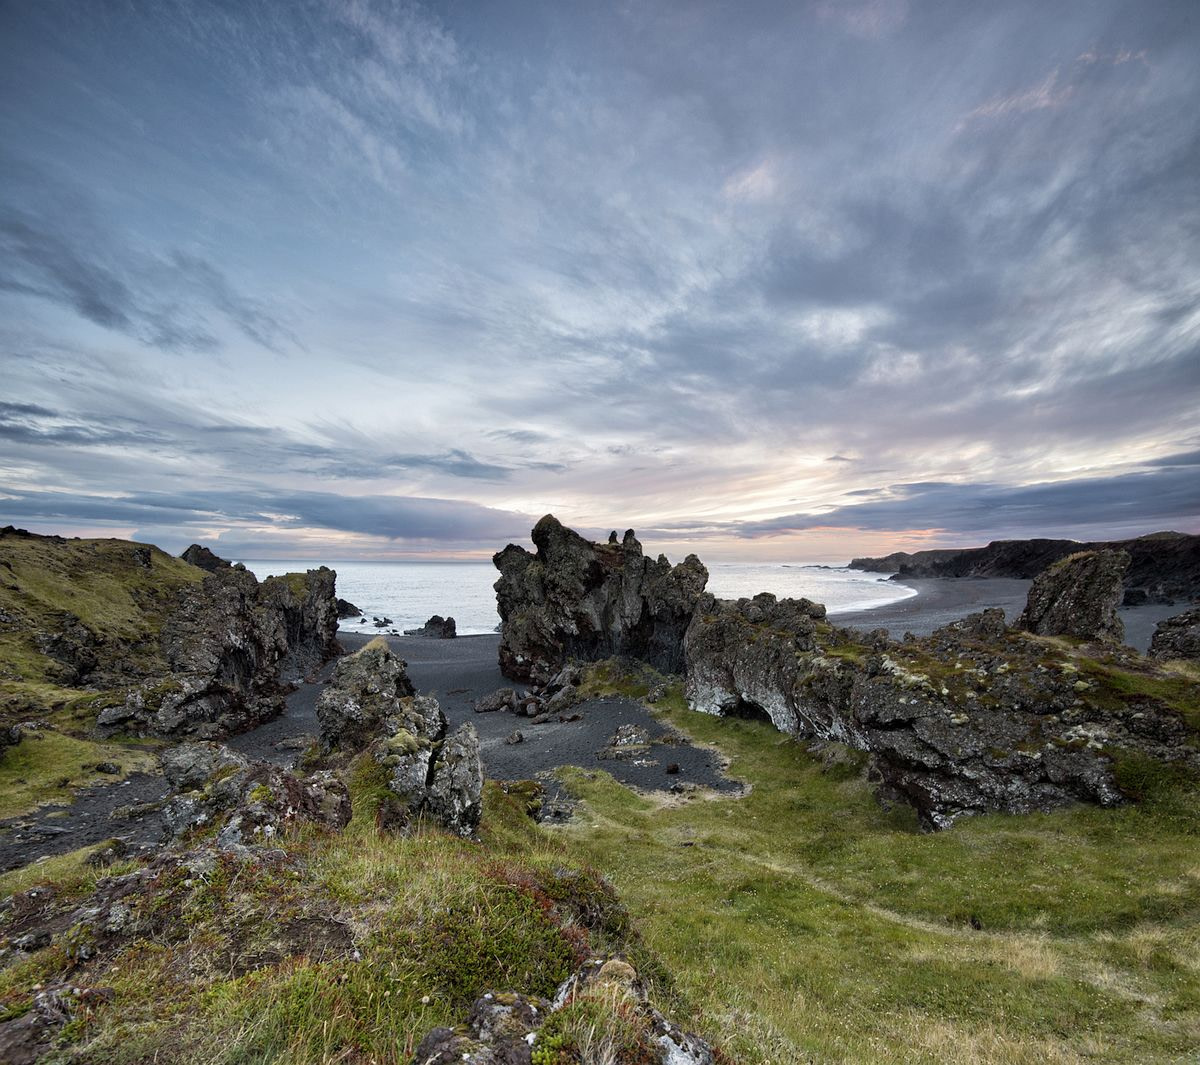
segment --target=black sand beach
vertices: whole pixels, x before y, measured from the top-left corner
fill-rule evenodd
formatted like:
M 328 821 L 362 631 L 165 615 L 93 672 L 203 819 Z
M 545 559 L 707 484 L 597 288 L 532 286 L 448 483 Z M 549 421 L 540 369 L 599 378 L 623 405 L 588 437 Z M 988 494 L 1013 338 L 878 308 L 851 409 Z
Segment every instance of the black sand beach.
M 1030 581 L 1004 578 L 911 578 L 896 582 L 917 590 L 917 595 L 894 603 L 859 611 L 830 614 L 830 620 L 841 626 L 862 631 L 884 627 L 893 638 L 901 638 L 906 631 L 924 637 L 940 626 L 972 613 L 991 607 L 1002 607 L 1010 624 L 1014 622 L 1024 608 Z M 1189 609 L 1187 604 L 1151 604 L 1137 607 L 1123 607 L 1119 612 L 1126 629 L 1125 643 L 1143 654 L 1147 649 L 1158 621 Z

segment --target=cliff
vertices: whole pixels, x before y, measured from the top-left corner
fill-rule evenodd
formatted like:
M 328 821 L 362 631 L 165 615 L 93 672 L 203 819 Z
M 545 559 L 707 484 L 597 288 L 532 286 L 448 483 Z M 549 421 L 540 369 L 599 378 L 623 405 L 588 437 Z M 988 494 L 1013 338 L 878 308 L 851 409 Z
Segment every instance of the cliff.
M 1069 555 L 1084 551 L 1125 551 L 1131 558 L 1124 580 L 1127 601 L 1191 599 L 1200 598 L 1200 536 L 1171 532 L 1160 532 L 1128 540 L 1084 543 L 1070 540 L 1038 539 L 990 542 L 986 547 L 966 549 L 941 549 L 910 553 L 898 552 L 882 557 L 852 559 L 850 568 L 895 574 L 902 577 L 998 577 L 1031 579 L 1051 564 Z
M 68 539 L 6 528 L 0 534 L 0 712 L 8 718 L 61 706 L 99 708 L 98 723 L 106 729 L 147 734 L 214 736 L 244 729 L 278 712 L 284 692 L 338 652 L 334 571 L 325 568 L 258 581 L 252 574 L 194 546 L 185 553 L 204 567 L 171 557 L 154 546 L 113 539 Z

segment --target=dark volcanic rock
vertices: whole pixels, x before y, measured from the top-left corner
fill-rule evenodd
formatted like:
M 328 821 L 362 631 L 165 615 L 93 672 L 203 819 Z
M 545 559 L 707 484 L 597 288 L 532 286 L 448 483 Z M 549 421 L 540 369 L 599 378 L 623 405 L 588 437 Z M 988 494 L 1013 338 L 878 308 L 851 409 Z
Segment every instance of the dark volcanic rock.
M 483 774 L 478 737 L 473 726 L 465 724 L 447 736 L 447 721 L 437 701 L 428 695 L 415 695 L 403 661 L 394 655 L 381 637 L 341 660 L 316 707 L 325 751 L 366 751 L 386 773 L 389 797 L 378 812 L 384 826 L 404 830 L 424 815 L 463 837 L 473 836 L 480 820 Z
M 363 612 L 358 607 L 346 600 L 338 597 L 336 600 L 337 618 L 344 619 L 358 617 L 363 617 Z
M 406 663 L 392 652 L 382 637 L 377 637 L 359 651 L 341 658 L 334 668 L 333 676 L 318 700 L 316 708 L 322 745 L 326 751 L 341 749 L 353 751 L 361 750 L 380 734 L 386 720 L 404 714 L 404 701 L 414 696 L 415 690 L 407 674 Z
M 502 575 L 495 585 L 501 619 L 500 669 L 507 677 L 545 683 L 570 659 L 589 661 L 624 655 L 643 660 L 663 672 L 679 673 L 683 666 L 683 637 L 708 578 L 707 570 L 693 554 L 673 568 L 664 556 L 650 560 L 630 529 L 619 543 L 614 533 L 607 544 L 589 542 L 547 514 L 531 531 L 537 554 L 511 544 L 492 559 Z
M 1159 623 L 1153 636 L 1148 653 L 1149 657 L 1162 660 L 1183 659 L 1200 660 L 1200 609 L 1196 609 L 1165 619 Z
M 218 556 L 206 547 L 198 544 L 191 544 L 180 556 L 183 560 L 208 572 L 218 572 L 224 569 L 230 568 L 231 564 L 226 560 Z
M 1014 629 L 1003 629 L 997 612 L 986 612 L 942 628 L 926 639 L 897 643 L 836 628 L 793 611 L 786 626 L 749 619 L 745 601 L 736 605 L 704 602 L 687 634 L 686 698 L 694 710 L 765 718 L 784 732 L 845 745 L 871 754 L 870 772 L 882 797 L 911 802 L 926 827 L 943 828 L 967 813 L 1043 811 L 1080 800 L 1109 806 L 1125 800 L 1114 775 L 1113 754 L 1130 751 L 1161 761 L 1200 765 L 1200 752 L 1177 707 L 1154 698 L 1124 694 L 1135 687 L 1111 678 L 1129 670 L 1132 678 L 1155 667 L 1128 651 L 1090 646 L 1078 656 Z M 1095 655 L 1110 656 L 1102 671 L 1084 676 Z
M 443 618 L 439 615 L 434 615 L 420 628 L 405 630 L 403 635 L 436 638 L 456 638 L 456 623 L 453 617 Z
M 1124 552 L 1105 551 L 1074 554 L 1054 563 L 1036 577 L 1029 591 L 1026 606 L 1018 622 L 1019 627 L 1043 636 L 1064 636 L 1116 644 L 1124 638 L 1124 626 L 1117 612 L 1123 600 L 1123 576 L 1129 565 L 1129 556 Z
M 132 690 L 123 706 L 107 708 L 97 719 L 102 727 L 145 734 L 212 737 L 252 728 L 280 711 L 283 696 L 293 683 L 316 670 L 338 651 L 334 571 L 323 567 L 306 573 L 267 578 L 261 584 L 245 568 L 217 567 L 200 583 L 187 587 L 161 629 L 160 644 L 169 672 Z
M 1133 593 L 1128 605 L 1149 601 L 1169 602 L 1178 599 L 1200 598 L 1200 536 L 1171 532 L 1160 532 L 1123 541 L 1082 543 L 1068 540 L 1037 539 L 1013 541 L 994 541 L 985 547 L 968 549 L 941 549 L 910 553 L 899 552 L 883 557 L 854 559 L 849 563 L 851 568 L 915 577 L 998 577 L 1031 579 L 1055 561 L 1082 551 L 1126 551 L 1131 559 L 1124 580 L 1125 588 Z

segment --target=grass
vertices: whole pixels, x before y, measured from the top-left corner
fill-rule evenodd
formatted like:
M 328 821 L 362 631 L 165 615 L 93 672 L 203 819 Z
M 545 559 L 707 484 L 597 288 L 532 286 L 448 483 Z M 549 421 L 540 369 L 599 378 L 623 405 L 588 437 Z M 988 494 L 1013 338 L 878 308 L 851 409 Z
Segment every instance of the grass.
M 97 772 L 96 765 L 107 761 L 120 766 L 123 776 L 138 770 L 153 771 L 157 763 L 149 751 L 119 744 L 78 738 L 50 730 L 26 732 L 20 743 L 5 750 L 0 757 L 0 818 L 9 818 L 30 812 L 40 805 L 57 802 L 69 803 L 78 787 L 97 782 L 110 782 L 119 778 Z
M 282 839 L 287 861 L 225 859 L 206 871 L 160 873 L 151 890 L 121 899 L 143 920 L 158 920 L 148 933 L 73 969 L 60 944 L 48 947 L 0 975 L 0 1010 L 11 1016 L 27 1008 L 32 983 L 56 980 L 114 988 L 113 1001 L 86 1012 L 66 1028 L 65 1041 L 49 1060 L 98 1062 L 295 1063 L 351 1062 L 408 1065 L 417 1042 L 434 1026 L 460 1023 L 474 999 L 486 989 L 549 995 L 590 950 L 628 952 L 652 981 L 660 971 L 642 951 L 611 888 L 595 873 L 565 860 L 561 841 L 539 831 L 526 814 L 527 791 L 486 787 L 484 842 L 472 843 L 428 829 L 408 838 L 380 832 L 372 817 L 375 783 L 359 773 L 352 786 L 355 817 L 341 834 L 310 829 Z M 90 875 L 81 853 L 45 863 L 4 883 L 11 890 L 31 887 L 40 874 L 60 891 L 82 888 Z
M 664 719 L 732 757 L 731 772 L 754 786 L 747 797 L 669 804 L 633 793 L 602 773 L 564 770 L 564 779 L 585 804 L 575 824 L 559 830 L 576 855 L 608 872 L 655 953 L 668 960 L 695 1027 L 728 1034 L 727 1050 L 746 1065 L 806 1062 L 1173 1062 L 1186 1060 L 1200 1042 L 1200 799 L 1193 780 L 1151 781 L 1145 803 L 1114 810 L 1081 807 L 1048 815 L 984 817 L 966 820 L 943 834 L 921 834 L 909 810 L 881 810 L 860 778 L 828 771 L 801 745 L 758 723 L 690 714 L 677 693 L 661 705 Z

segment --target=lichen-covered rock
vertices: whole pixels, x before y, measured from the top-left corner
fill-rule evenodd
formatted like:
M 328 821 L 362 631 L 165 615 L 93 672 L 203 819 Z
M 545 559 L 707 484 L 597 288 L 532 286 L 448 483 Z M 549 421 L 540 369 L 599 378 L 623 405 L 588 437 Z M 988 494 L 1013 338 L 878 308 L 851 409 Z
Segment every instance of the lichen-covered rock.
M 303 778 L 266 762 L 252 762 L 216 743 L 187 743 L 162 753 L 163 771 L 176 793 L 163 804 L 162 815 L 168 839 L 176 839 L 197 828 L 217 828 L 217 845 L 222 851 L 269 844 L 285 831 L 303 821 L 336 831 L 346 826 L 352 817 L 348 788 L 330 772 L 318 772 Z
M 475 1001 L 465 1023 L 455 1028 L 434 1028 L 417 1047 L 411 1065 L 530 1065 L 536 1053 L 539 1061 L 594 1060 L 582 1055 L 587 1047 L 606 1056 L 593 1058 L 617 1065 L 715 1065 L 715 1054 L 706 1042 L 671 1023 L 649 1002 L 646 989 L 633 966 L 619 958 L 593 958 L 559 987 L 552 1002 L 519 994 L 488 992 Z M 612 1057 L 618 1047 L 622 1056 Z
M 435 614 L 429 618 L 422 627 L 404 630 L 404 635 L 422 637 L 444 639 L 455 638 L 457 634 L 456 629 L 456 623 L 453 617 L 443 617 Z
M 437 701 L 431 696 L 414 694 L 403 660 L 397 657 L 380 637 L 356 653 L 340 660 L 316 707 L 325 751 L 363 751 L 386 771 L 389 799 L 378 809 L 381 826 L 405 830 L 423 815 L 464 838 L 474 836 L 480 819 L 483 774 L 478 737 L 473 727 L 465 724 L 447 737 L 447 721 Z
M 1166 619 L 1158 623 L 1148 653 L 1149 657 L 1161 660 L 1193 660 L 1200 661 L 1200 609 L 1195 609 Z
M 406 671 L 406 663 L 392 652 L 385 639 L 380 636 L 355 653 L 343 657 L 336 664 L 332 678 L 318 700 L 316 709 L 322 745 L 328 752 L 336 749 L 360 750 L 378 735 L 384 721 L 390 718 L 407 716 L 402 702 L 414 696 L 414 689 Z
M 449 735 L 443 742 L 439 751 L 425 801 L 425 811 L 436 821 L 460 836 L 471 837 L 477 830 L 482 811 L 481 798 L 483 782 L 483 772 L 478 736 L 473 725 L 464 724 Z
M 646 557 L 631 529 L 619 543 L 614 532 L 607 543 L 591 543 L 547 514 L 531 531 L 537 554 L 511 544 L 492 559 L 501 575 L 495 586 L 501 620 L 500 669 L 507 677 L 545 683 L 570 659 L 589 661 L 624 655 L 643 660 L 663 672 L 679 673 L 683 665 L 683 637 L 708 578 L 707 570 L 694 554 L 673 568 L 664 555 L 655 560 Z
M 1053 563 L 1035 577 L 1018 625 L 1028 631 L 1045 636 L 1067 636 L 1097 642 L 1120 644 L 1124 637 L 1124 626 L 1117 612 L 1124 598 L 1124 576 L 1130 565 L 1130 556 L 1124 551 L 1079 552 Z
M 1200 766 L 1197 742 L 1174 699 L 1175 684 L 1161 686 L 1153 665 L 1130 652 L 1089 647 L 1085 656 L 1002 625 L 998 614 L 986 612 L 947 626 L 927 638 L 896 643 L 839 629 L 791 607 L 785 624 L 776 628 L 771 611 L 753 612 L 744 604 L 704 602 L 688 632 L 685 694 L 691 708 L 711 713 L 761 716 L 786 733 L 837 742 L 871 754 L 870 773 L 882 797 L 912 803 L 926 827 L 943 828 L 967 813 L 1044 811 L 1080 800 L 1109 805 L 1125 801 L 1114 770 L 1114 759 L 1128 753 Z
M 261 583 L 245 568 L 212 565 L 203 581 L 187 587 L 163 624 L 159 643 L 168 671 L 132 690 L 123 704 L 103 710 L 97 721 L 102 728 L 150 735 L 216 737 L 248 729 L 279 713 L 286 690 L 337 653 L 337 615 L 334 592 L 336 573 L 324 567 L 299 574 L 268 578 Z

